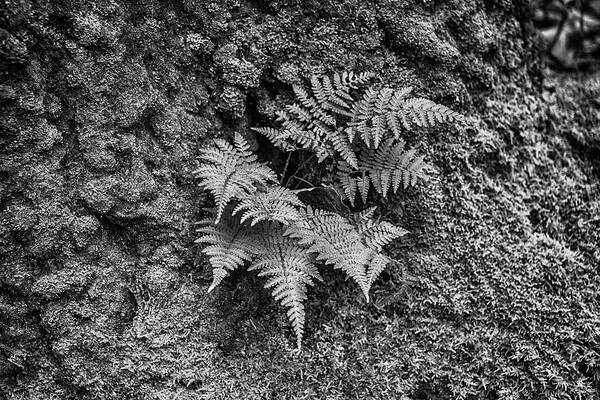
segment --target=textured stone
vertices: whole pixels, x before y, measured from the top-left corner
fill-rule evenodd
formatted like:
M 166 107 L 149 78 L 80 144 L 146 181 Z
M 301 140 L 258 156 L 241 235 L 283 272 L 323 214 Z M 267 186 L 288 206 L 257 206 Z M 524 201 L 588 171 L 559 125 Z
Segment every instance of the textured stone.
M 352 1 L 260 1 L 256 2 L 187 0 L 181 2 L 97 0 L 39 2 L 11 0 L 0 6 L 1 77 L 0 92 L 0 316 L 0 398 L 6 392 L 9 399 L 161 399 L 229 396 L 220 392 L 248 375 L 245 363 L 253 345 L 279 357 L 286 331 L 270 313 L 266 295 L 243 281 L 233 281 L 231 290 L 208 296 L 205 291 L 209 273 L 195 243 L 195 225 L 211 198 L 199 191 L 193 172 L 197 168 L 199 150 L 212 138 L 272 120 L 275 111 L 290 98 L 291 87 L 312 74 L 346 70 L 375 70 L 378 83 L 412 87 L 453 107 L 478 102 L 480 92 L 494 86 L 507 71 L 530 83 L 525 39 L 510 0 L 496 6 L 488 2 L 383 1 L 377 4 Z M 325 360 L 339 379 L 352 370 L 344 350 L 335 347 L 337 361 Z M 301 358 L 288 361 L 297 368 L 272 381 L 275 386 L 302 373 Z M 286 397 L 264 385 L 255 397 Z M 514 122 L 498 117 L 498 132 L 510 131 Z M 273 340 L 255 339 L 255 332 L 279 331 Z M 454 18 L 466 24 L 464 32 L 448 22 Z M 361 359 L 356 359 L 367 378 L 371 378 Z M 320 334 L 316 328 L 312 334 L 318 347 Z M 297 396 L 320 397 L 308 391 Z M 468 9 L 486 10 L 475 13 L 459 12 Z

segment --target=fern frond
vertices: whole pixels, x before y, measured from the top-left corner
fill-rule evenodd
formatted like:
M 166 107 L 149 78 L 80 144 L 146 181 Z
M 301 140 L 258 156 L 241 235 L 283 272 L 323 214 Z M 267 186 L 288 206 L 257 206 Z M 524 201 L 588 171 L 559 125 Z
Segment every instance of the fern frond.
M 301 218 L 297 208 L 304 204 L 300 201 L 295 193 L 284 187 L 280 186 L 269 186 L 263 191 L 258 191 L 241 198 L 239 203 L 233 211 L 234 215 L 241 212 L 242 217 L 240 223 L 250 220 L 252 226 L 261 221 L 278 221 L 285 225 L 289 224 Z
M 360 212 L 353 214 L 352 219 L 365 244 L 372 250 L 372 257 L 370 261 L 366 272 L 367 276 L 367 281 L 369 289 L 377 278 L 386 267 L 393 260 L 387 256 L 381 253 L 383 247 L 409 232 L 404 229 L 384 221 L 379 221 L 373 218 L 377 207 L 371 207 Z
M 335 125 L 335 118 L 327 113 L 327 112 L 320 104 L 317 100 L 311 96 L 301 87 L 297 85 L 293 85 L 293 89 L 296 96 L 302 105 L 317 119 L 329 125 Z
M 360 235 L 347 219 L 336 213 L 312 208 L 308 206 L 302 219 L 287 228 L 285 234 L 298 239 L 300 244 L 309 246 L 308 251 L 316 253 L 318 260 L 342 270 L 358 284 L 367 300 L 369 288 L 366 272 L 366 266 L 370 258 L 371 250 L 362 243 Z
M 409 185 L 415 185 L 418 179 L 425 176 L 424 170 L 426 166 L 422 157 L 417 157 L 415 150 L 404 151 L 404 141 L 394 143 L 394 139 L 389 139 L 378 148 L 370 148 L 358 155 L 358 168 L 354 169 L 349 163 L 341 162 L 338 171 L 338 179 L 348 200 L 353 204 L 357 193 L 360 193 L 364 204 L 366 202 L 369 189 L 372 185 L 376 191 L 385 198 L 390 191 L 396 193 L 400 186 L 406 189 Z
M 330 139 L 336 152 L 341 156 L 344 161 L 354 168 L 358 168 L 358 161 L 355 153 L 352 147 L 350 140 L 345 132 L 340 132 L 339 134 L 333 135 Z
M 226 212 L 218 225 L 214 225 L 212 219 L 206 219 L 200 222 L 200 227 L 197 231 L 201 236 L 196 239 L 195 243 L 203 244 L 207 245 L 201 251 L 208 256 L 213 270 L 213 280 L 208 290 L 210 292 L 232 271 L 241 266 L 247 261 L 251 261 L 257 250 L 256 244 L 257 238 L 240 222 L 239 218 L 233 216 Z
M 268 138 L 273 145 L 285 151 L 289 152 L 297 150 L 298 148 L 287 141 L 289 138 L 289 134 L 287 134 L 283 131 L 274 128 L 268 127 L 260 127 L 258 128 L 251 128 L 251 130 L 261 134 Z
M 371 72 L 363 72 L 357 74 L 351 71 L 349 72 L 344 71 L 341 76 L 338 73 L 334 74 L 334 82 L 337 88 L 343 88 L 343 90 L 348 91 L 351 89 L 358 89 L 358 87 L 367 83 L 375 74 Z
M 390 108 L 393 112 L 388 112 L 386 117 L 387 117 L 388 124 L 396 140 L 400 140 L 402 133 L 402 126 L 406 129 L 410 129 L 410 125 L 406 117 L 406 113 L 399 112 L 398 110 L 401 110 L 408 96 L 412 91 L 412 87 L 408 87 L 397 91 L 391 99 Z
M 281 129 L 267 128 L 252 128 L 257 132 L 263 134 L 277 146 L 289 151 L 301 148 L 315 151 L 319 162 L 333 155 L 334 150 L 345 161 L 349 164 L 356 167 L 356 155 L 352 146 L 356 131 L 347 127 L 339 128 L 337 124 L 339 118 L 353 118 L 354 114 L 353 108 L 356 102 L 350 91 L 367 82 L 374 75 L 370 73 L 361 73 L 345 72 L 341 74 L 334 74 L 333 79 L 327 76 L 311 76 L 309 91 L 298 85 L 293 85 L 293 90 L 298 102 L 286 106 L 284 110 L 278 112 L 276 121 L 281 125 Z M 385 120 L 381 128 L 385 128 Z M 377 145 L 381 139 L 376 140 Z
M 392 260 L 388 257 L 382 254 L 374 253 L 367 270 L 367 281 L 369 288 L 370 288 L 377 278 L 383 271 Z
M 288 309 L 287 314 L 296 335 L 298 349 L 300 349 L 304 329 L 305 319 L 304 302 L 306 298 L 307 286 L 312 286 L 315 279 L 322 280 L 313 262 L 314 258 L 312 254 L 304 248 L 299 246 L 295 240 L 284 236 L 280 225 L 276 223 L 268 223 L 260 233 L 259 248 L 256 257 L 249 270 L 259 270 L 259 276 L 264 276 L 268 278 L 264 288 L 272 290 L 273 297 Z
M 376 252 L 382 251 L 383 247 L 395 240 L 405 235 L 409 232 L 402 228 L 385 221 L 377 221 L 373 219 L 373 214 L 375 210 L 375 206 L 355 215 L 354 219 L 358 232 L 362 237 L 366 245 L 371 249 Z
M 320 105 L 325 109 L 329 110 L 339 115 L 351 117 L 351 112 L 349 114 L 350 104 L 347 103 L 355 101 L 349 93 L 351 87 L 347 84 L 343 84 L 331 81 L 331 79 L 327 76 L 318 77 L 314 75 L 311 78 L 311 88 Z
M 369 134 L 370 126 L 370 122 L 374 115 L 376 115 L 375 108 L 376 103 L 379 96 L 379 92 L 369 87 L 365 92 L 362 99 L 354 103 L 352 109 L 352 118 L 349 123 L 349 127 L 352 131 L 351 138 L 359 135 L 368 146 L 370 142 Z
M 257 157 L 249 150 L 249 146 L 240 133 L 236 133 L 233 146 L 223 139 L 215 139 L 216 147 L 204 149 L 201 153 L 200 158 L 203 162 L 195 172 L 200 181 L 199 186 L 210 191 L 214 197 L 217 209 L 215 224 L 220 221 L 225 206 L 233 199 L 255 191 L 258 184 L 264 185 L 270 182 L 276 182 L 276 175 L 269 167 L 257 161 Z
M 350 108 L 348 101 L 353 102 L 354 100 L 347 91 L 341 88 L 336 88 L 328 76 L 323 76 L 322 79 L 323 83 L 323 87 L 327 96 L 327 99 L 325 103 L 325 107 L 339 114 L 350 116 L 347 110 Z
M 421 127 L 432 127 L 439 123 L 463 120 L 461 115 L 444 106 L 422 98 L 409 98 L 412 88 L 407 88 L 396 91 L 387 88 L 377 90 L 369 89 L 364 94 L 362 99 L 354 103 L 351 111 L 352 117 L 349 126 L 352 131 L 350 137 L 359 136 L 369 148 L 372 144 L 376 149 L 389 131 L 398 140 L 401 136 L 401 127 L 408 130 L 414 125 Z
M 405 117 L 405 121 L 411 120 L 417 125 L 421 127 L 432 127 L 438 124 L 438 123 L 458 121 L 463 119 L 462 115 L 459 114 L 444 106 L 423 98 L 413 98 L 405 101 L 399 108 L 393 111 Z
M 320 162 L 332 154 L 331 147 L 328 138 L 335 134 L 324 121 L 297 104 L 287 108 L 292 114 L 285 111 L 279 111 L 277 121 L 281 123 L 282 129 L 277 140 L 288 143 L 291 142 L 301 148 L 314 150 Z M 267 133 L 272 133 L 272 131 L 267 131 Z M 306 114 L 310 114 L 311 118 Z

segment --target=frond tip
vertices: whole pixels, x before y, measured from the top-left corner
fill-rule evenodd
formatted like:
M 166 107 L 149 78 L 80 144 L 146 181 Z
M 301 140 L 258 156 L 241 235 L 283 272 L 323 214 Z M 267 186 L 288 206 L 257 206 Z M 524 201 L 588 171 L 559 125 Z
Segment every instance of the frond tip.
M 296 334 L 298 350 L 300 349 L 304 330 L 305 318 L 304 302 L 306 298 L 307 286 L 312 286 L 315 280 L 322 280 L 313 262 L 314 258 L 305 248 L 298 246 L 293 239 L 284 236 L 280 225 L 276 223 L 268 223 L 264 227 L 260 235 L 256 257 L 249 270 L 259 270 L 258 276 L 268 277 L 264 287 L 272 290 L 273 297 L 288 309 L 287 315 Z
M 357 230 L 363 239 L 366 245 L 374 251 L 379 252 L 383 250 L 383 247 L 395 240 L 407 234 L 409 231 L 385 221 L 376 221 L 373 217 L 376 207 L 372 207 L 364 211 L 354 214 L 354 219 Z
M 197 243 L 206 245 L 201 251 L 209 257 L 209 261 L 213 269 L 213 280 L 208 290 L 210 293 L 231 272 L 252 259 L 256 252 L 256 236 L 240 223 L 239 218 L 230 215 L 226 212 L 218 225 L 214 225 L 212 219 L 207 219 L 200 222 L 200 227 L 197 231 L 201 236 L 194 241 Z
M 358 233 L 348 220 L 336 213 L 307 207 L 302 219 L 287 229 L 286 235 L 299 239 L 299 244 L 309 246 L 308 251 L 318 254 L 316 259 L 342 270 L 358 284 L 368 301 L 368 287 L 366 272 L 366 266 L 370 258 L 370 249 L 364 245 Z

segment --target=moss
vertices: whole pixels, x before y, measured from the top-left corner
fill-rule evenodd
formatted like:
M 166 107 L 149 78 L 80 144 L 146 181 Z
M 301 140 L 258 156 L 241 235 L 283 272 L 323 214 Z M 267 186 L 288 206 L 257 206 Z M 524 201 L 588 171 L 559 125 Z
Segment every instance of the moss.
M 57 271 L 43 276 L 36 280 L 32 287 L 32 293 L 36 294 L 47 299 L 55 299 L 67 294 L 72 294 L 82 291 L 87 283 L 91 281 L 94 271 L 93 266 L 84 264 L 71 262 L 68 266 Z
M 96 218 L 92 216 L 85 215 L 85 216 L 76 217 L 69 226 L 69 230 L 75 245 L 75 249 L 82 250 L 86 248 L 91 244 L 100 228 L 100 224 Z
M 109 21 L 103 20 L 100 16 L 93 12 L 82 13 L 77 14 L 74 19 L 74 32 L 80 43 L 81 43 L 85 46 L 103 45 L 108 46 L 114 45 L 121 34 L 121 28 L 120 24 L 115 24 L 114 21 Z
M 26 63 L 29 56 L 29 51 L 25 43 L 17 37 L 4 29 L 0 29 L 0 55 L 2 58 L 2 63 L 5 68 L 13 64 L 17 64 L 17 65 Z
M 102 214 L 106 214 L 115 204 L 115 199 L 112 193 L 112 189 L 116 183 L 115 179 L 111 177 L 106 177 L 88 181 L 85 185 L 81 187 L 79 193 L 82 199 L 88 207 L 95 212 Z
M 231 86 L 226 86 L 220 94 L 219 99 L 218 108 L 223 111 L 224 111 L 235 118 L 240 118 L 244 115 L 246 107 L 245 100 L 245 95 L 243 91 L 235 87 Z
M 333 398 L 507 398 L 598 397 L 598 310 L 596 265 L 600 264 L 598 216 L 597 115 L 591 81 L 578 82 L 558 77 L 541 79 L 523 1 L 366 1 L 184 1 L 180 4 L 150 0 L 135 2 L 81 0 L 50 2 L 10 1 L 0 6 L 2 57 L 0 96 L 0 259 L 0 392 L 10 399 Z M 290 85 L 310 75 L 347 69 L 374 70 L 382 83 L 414 87 L 417 92 L 471 114 L 472 125 L 452 131 L 414 132 L 409 140 L 424 140 L 440 176 L 428 187 L 387 204 L 390 218 L 408 226 L 412 233 L 391 252 L 404 262 L 387 272 L 375 287 L 372 304 L 363 304 L 338 274 L 330 273 L 329 284 L 309 293 L 306 345 L 302 354 L 293 353 L 288 326 L 265 292 L 254 291 L 260 284 L 234 276 L 220 292 L 206 296 L 208 280 L 194 245 L 194 223 L 208 199 L 197 191 L 192 175 L 199 149 L 209 138 L 268 119 L 290 93 Z
M 400 50 L 408 49 L 411 53 L 418 57 L 424 57 L 440 63 L 443 63 L 451 67 L 455 66 L 460 57 L 459 51 L 451 44 L 438 38 L 433 24 L 416 17 L 398 17 L 388 22 L 388 28 L 390 31 L 390 40 L 395 49 Z
M 4 222 L 11 230 L 24 232 L 29 230 L 37 223 L 37 214 L 34 208 L 21 204 L 13 204 L 15 205 L 8 206 L 2 214 L 5 216 Z
M 192 51 L 197 52 L 201 54 L 211 54 L 214 49 L 214 45 L 211 40 L 205 37 L 201 34 L 195 33 L 189 33 L 186 38 L 186 43 Z

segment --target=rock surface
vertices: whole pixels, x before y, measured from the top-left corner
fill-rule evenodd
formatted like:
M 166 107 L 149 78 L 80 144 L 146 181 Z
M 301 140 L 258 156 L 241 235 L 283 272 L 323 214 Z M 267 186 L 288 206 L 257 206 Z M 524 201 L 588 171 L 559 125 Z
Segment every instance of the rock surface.
M 322 314 L 309 316 L 308 351 L 299 359 L 292 358 L 287 333 L 266 293 L 260 294 L 243 278 L 215 295 L 206 295 L 210 273 L 194 242 L 194 227 L 209 199 L 195 185 L 193 175 L 199 149 L 211 139 L 269 121 L 293 85 L 312 74 L 354 69 L 376 71 L 380 81 L 392 87 L 411 85 L 419 93 L 471 116 L 476 129 L 433 133 L 423 139 L 432 144 L 431 157 L 447 181 L 448 188 L 422 193 L 429 200 L 395 213 L 409 216 L 414 243 L 404 243 L 405 262 L 421 269 L 427 283 L 418 289 L 440 293 L 431 307 L 464 317 L 471 324 L 486 324 L 468 294 L 485 286 L 489 300 L 516 295 L 512 288 L 498 284 L 476 265 L 482 258 L 482 246 L 520 246 L 525 258 L 532 254 L 553 266 L 567 265 L 561 255 L 567 247 L 582 253 L 588 266 L 600 260 L 594 230 L 559 231 L 586 219 L 564 214 L 556 230 L 535 231 L 552 219 L 554 202 L 521 203 L 518 213 L 506 205 L 514 200 L 503 191 L 493 192 L 492 178 L 507 186 L 520 169 L 513 147 L 502 153 L 505 143 L 527 145 L 541 142 L 542 126 L 561 133 L 560 116 L 573 112 L 572 108 L 556 108 L 554 123 L 545 116 L 547 104 L 531 94 L 540 90 L 541 75 L 525 1 L 457 0 L 434 1 L 272 0 L 183 0 L 174 2 L 105 0 L 35 2 L 26 0 L 6 0 L 0 8 L 0 323 L 0 399 L 162 399 L 233 398 L 242 391 L 250 398 L 348 398 L 352 393 L 373 398 L 450 396 L 460 386 L 469 397 L 501 398 L 522 381 L 460 382 L 450 372 L 432 383 L 417 366 L 412 376 L 402 380 L 385 362 L 389 354 L 416 363 L 424 349 L 411 347 L 399 355 L 397 347 L 370 342 L 350 365 L 353 349 L 329 334 L 329 309 L 339 307 L 357 333 L 364 328 L 357 315 L 370 312 L 384 320 L 394 314 L 393 288 L 384 284 L 384 312 L 319 292 L 312 308 L 325 301 Z M 598 204 L 598 174 L 587 182 L 589 203 L 564 196 L 567 187 L 588 180 L 576 171 L 589 171 L 586 150 L 598 148 L 598 128 L 588 135 L 589 120 L 582 116 L 567 140 L 556 138 L 555 156 L 573 164 L 572 178 L 549 196 L 576 203 L 570 209 Z M 427 280 L 430 273 L 470 275 L 469 265 L 480 272 L 480 286 L 445 287 L 445 281 Z M 453 335 L 427 309 L 416 318 L 397 323 L 438 326 L 440 337 Z M 589 297 L 567 297 L 583 306 L 575 315 L 592 320 L 600 313 Z M 565 378 L 570 391 L 578 381 L 585 388 L 599 383 L 591 372 L 575 372 Z M 597 326 L 573 352 L 598 351 Z M 376 372 L 360 365 L 362 356 L 386 351 Z M 496 266 L 533 263 L 500 250 Z M 278 372 L 267 364 L 278 357 L 290 367 Z M 392 393 L 381 380 L 386 373 L 398 380 Z M 507 373 L 511 354 L 505 354 L 495 367 Z M 595 357 L 580 363 L 581 371 L 600 365 Z M 413 343 L 439 340 L 439 336 L 407 337 Z M 451 366 L 469 362 L 453 356 L 440 356 Z M 557 323 L 557 329 L 584 329 L 570 321 Z M 360 370 L 374 383 L 371 389 L 354 374 Z M 521 324 L 527 316 L 515 314 L 509 324 Z M 478 245 L 464 227 L 482 235 Z M 526 341 L 526 333 L 500 332 Z M 503 233 L 504 227 L 524 231 L 513 236 Z M 550 189 L 539 180 L 536 195 Z M 335 381 L 346 367 L 342 389 Z M 571 145 L 586 148 L 574 156 Z M 368 340 L 351 334 L 352 343 Z M 482 175 L 463 173 L 475 167 Z M 291 389 L 282 379 L 298 382 Z M 538 255 L 542 247 L 550 256 Z

